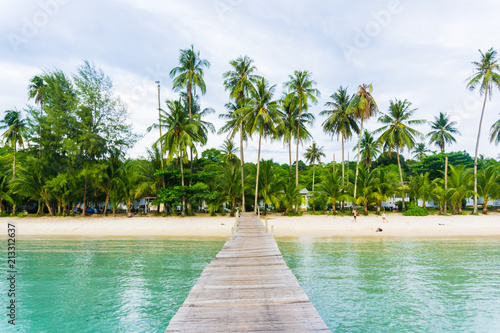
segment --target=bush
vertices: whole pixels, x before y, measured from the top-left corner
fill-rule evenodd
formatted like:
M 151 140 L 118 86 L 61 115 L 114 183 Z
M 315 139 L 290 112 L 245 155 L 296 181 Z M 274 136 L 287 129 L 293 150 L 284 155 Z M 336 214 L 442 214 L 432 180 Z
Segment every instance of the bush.
M 22 218 L 27 216 L 29 214 L 25 213 L 19 213 L 18 212 L 17 217 Z
M 410 204 L 409 203 L 408 208 L 403 214 L 405 216 L 426 216 L 428 215 L 428 211 L 425 209 L 419 206 L 417 206 L 413 204 Z

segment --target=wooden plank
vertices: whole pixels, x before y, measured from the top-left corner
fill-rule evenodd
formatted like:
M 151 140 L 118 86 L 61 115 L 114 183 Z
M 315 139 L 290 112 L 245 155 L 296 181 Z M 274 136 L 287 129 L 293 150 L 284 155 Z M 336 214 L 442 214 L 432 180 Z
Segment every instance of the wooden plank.
M 239 218 L 233 240 L 227 241 L 221 250 L 210 264 L 206 266 L 196 284 L 167 327 L 166 332 L 329 332 L 329 330 L 300 286 L 296 278 L 286 264 L 275 241 L 253 213 L 242 213 Z

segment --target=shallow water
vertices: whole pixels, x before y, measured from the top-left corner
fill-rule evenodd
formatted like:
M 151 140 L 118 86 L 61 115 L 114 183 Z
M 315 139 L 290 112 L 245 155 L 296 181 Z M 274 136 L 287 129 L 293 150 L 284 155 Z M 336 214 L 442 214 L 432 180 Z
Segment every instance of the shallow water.
M 451 331 L 498 332 L 500 325 L 500 240 L 394 240 L 388 241 L 344 239 L 329 241 L 281 241 L 279 245 L 289 266 L 329 327 L 334 331 L 363 332 L 426 332 Z M 90 239 L 22 240 L 18 241 L 17 319 L 15 328 L 8 324 L 5 315 L 0 323 L 0 332 L 163 332 L 207 264 L 212 260 L 225 241 L 143 240 L 94 240 Z M 6 266 L 2 264 L 0 285 L 2 296 L 7 289 Z M 1 296 L 2 309 L 8 298 Z
M 2 317 L 0 324 L 0 332 L 163 332 L 171 318 L 187 296 L 204 268 L 220 250 L 225 241 L 138 240 L 94 240 L 80 239 L 58 240 L 17 240 L 18 276 L 16 301 L 18 314 L 15 329 Z M 0 287 L 3 295 L 7 287 L 5 280 L 1 278 Z M 2 277 L 6 275 L 5 270 L 2 266 Z
M 279 246 L 288 265 L 328 326 L 332 331 L 349 332 L 500 332 L 500 240 L 487 239 L 463 240 L 349 240 L 302 242 L 280 242 Z

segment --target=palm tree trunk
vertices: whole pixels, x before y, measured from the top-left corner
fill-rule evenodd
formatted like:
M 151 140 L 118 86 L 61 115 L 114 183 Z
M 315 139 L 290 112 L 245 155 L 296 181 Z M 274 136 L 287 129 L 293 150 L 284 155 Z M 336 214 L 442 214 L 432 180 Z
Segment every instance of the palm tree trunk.
M 299 112 L 297 128 L 297 138 L 296 157 L 296 186 L 298 186 L 298 170 L 299 152 L 300 133 L 300 121 L 302 110 L 300 107 Z
M 180 159 L 181 177 L 181 182 L 183 188 L 185 184 L 184 179 L 183 159 L 183 152 L 181 151 Z M 182 196 L 182 215 L 184 218 L 185 214 L 185 196 Z
M 482 124 L 484 113 L 486 101 L 487 100 L 488 88 L 486 88 L 484 100 L 481 114 L 478 132 L 477 140 L 475 149 L 474 168 L 474 197 L 473 214 L 477 214 L 478 211 L 477 206 L 477 162 L 479 143 L 481 131 Z
M 358 147 L 357 157 L 356 172 L 355 176 L 354 193 L 354 199 L 356 199 L 357 187 L 357 181 L 359 170 L 360 151 L 360 146 L 362 137 L 363 129 L 363 118 L 361 118 L 360 135 L 359 134 Z
M 105 201 L 104 212 L 103 211 L 104 216 L 107 216 L 107 209 L 109 202 L 109 193 L 106 193 L 106 197 Z
M 240 127 L 240 153 L 241 173 L 241 178 L 242 204 L 241 211 L 245 213 L 245 202 L 244 183 L 244 163 L 243 144 L 243 122 L 241 122 Z
M 290 138 L 288 143 L 289 149 L 289 164 L 290 174 L 292 171 L 292 156 L 291 149 L 292 141 L 291 143 L 293 135 L 292 130 L 290 132 Z
M 85 217 L 86 215 L 86 205 L 87 189 L 87 176 L 85 176 L 84 189 L 83 206 L 82 216 Z M 49 210 L 50 212 L 50 209 Z
M 400 182 L 401 186 L 403 186 L 403 182 L 402 171 L 400 162 L 399 151 L 399 147 L 400 146 L 396 145 L 396 151 L 398 166 L 400 177 Z M 402 192 L 402 210 L 406 209 L 405 208 L 405 198 L 403 190 Z
M 313 161 L 313 178 L 312 187 L 312 191 L 314 192 L 315 176 L 315 164 Z
M 445 175 L 444 173 L 445 181 L 444 186 L 445 192 L 445 194 L 448 187 L 447 182 L 448 184 L 448 177 L 447 173 L 448 167 L 448 156 L 445 156 Z M 444 205 L 444 214 L 447 214 L 447 200 L 445 200 Z
M 259 173 L 260 163 L 261 142 L 261 138 L 262 134 L 260 133 L 259 133 L 259 142 L 258 155 L 258 159 L 256 175 L 255 197 L 254 212 L 257 213 L 258 194 Z

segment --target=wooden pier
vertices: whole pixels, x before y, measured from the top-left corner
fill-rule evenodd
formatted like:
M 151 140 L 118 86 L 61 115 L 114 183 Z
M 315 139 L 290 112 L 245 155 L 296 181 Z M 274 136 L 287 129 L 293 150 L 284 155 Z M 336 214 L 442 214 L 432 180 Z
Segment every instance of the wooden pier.
M 330 332 L 285 262 L 274 239 L 267 231 L 254 213 L 244 213 L 238 218 L 233 240 L 228 240 L 213 261 L 206 267 L 185 301 L 168 325 L 166 332 Z

